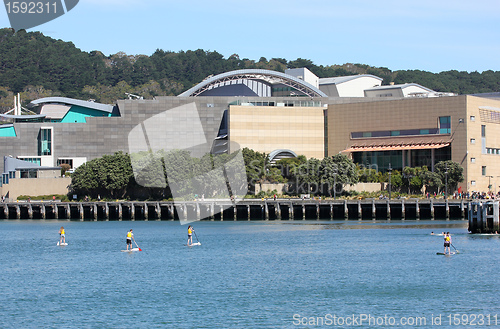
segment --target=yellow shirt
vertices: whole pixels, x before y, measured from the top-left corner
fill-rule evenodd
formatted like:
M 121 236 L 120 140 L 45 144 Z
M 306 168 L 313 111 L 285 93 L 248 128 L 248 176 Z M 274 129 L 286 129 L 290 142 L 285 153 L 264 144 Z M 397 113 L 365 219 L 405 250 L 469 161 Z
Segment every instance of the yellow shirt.
M 127 238 L 131 238 L 132 236 L 132 232 L 128 232 L 127 234 Z
M 65 234 L 65 230 L 63 229 L 61 230 L 60 231 L 61 236 L 62 235 Z

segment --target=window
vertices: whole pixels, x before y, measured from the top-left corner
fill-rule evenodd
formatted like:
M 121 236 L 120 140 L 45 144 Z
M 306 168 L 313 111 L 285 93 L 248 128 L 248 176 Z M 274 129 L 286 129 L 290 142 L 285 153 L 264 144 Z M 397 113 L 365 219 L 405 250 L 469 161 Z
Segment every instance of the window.
M 39 172 L 35 169 L 21 169 L 20 172 L 20 178 L 37 178 L 37 172 Z
M 38 155 L 41 156 L 48 155 L 52 155 L 52 128 L 41 128 L 39 133 L 38 142 Z
M 476 161 L 476 159 L 475 158 L 471 158 L 471 163 L 475 163 Z
M 481 137 L 486 137 L 486 134 L 485 130 L 486 132 L 486 127 L 485 125 L 481 125 Z
M 451 132 L 451 120 L 450 116 L 445 116 L 447 117 L 439 117 L 439 133 L 442 134 L 450 134 Z
M 470 144 L 475 144 L 475 138 L 471 138 L 470 140 Z
M 475 116 L 470 116 L 470 120 L 471 122 L 475 122 Z
M 476 185 L 476 181 L 474 180 L 472 180 L 471 183 L 472 186 L 475 186 Z
M 482 176 L 486 176 L 486 166 L 482 166 Z
M 73 169 L 73 159 L 58 159 L 57 162 L 57 166 L 61 166 L 62 164 L 66 164 L 70 165 L 70 168 Z

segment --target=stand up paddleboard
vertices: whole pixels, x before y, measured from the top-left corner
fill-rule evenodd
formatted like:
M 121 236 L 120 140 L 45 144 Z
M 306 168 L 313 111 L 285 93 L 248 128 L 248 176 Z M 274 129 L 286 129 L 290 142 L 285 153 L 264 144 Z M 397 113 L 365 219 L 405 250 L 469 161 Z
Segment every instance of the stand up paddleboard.
M 129 253 L 131 252 L 135 252 L 139 251 L 139 248 L 131 248 L 133 249 L 125 250 L 121 250 L 121 252 L 129 252 Z
M 186 244 L 183 246 L 201 246 L 201 243 L 199 242 L 195 242 L 197 243 L 189 244 L 190 245 Z
M 69 244 L 65 243 L 61 243 L 59 242 L 58 241 L 57 246 L 66 246 Z
M 447 254 L 440 252 L 435 253 L 438 255 L 454 255 L 457 253 L 454 252 L 449 253 L 451 254 L 445 253 Z

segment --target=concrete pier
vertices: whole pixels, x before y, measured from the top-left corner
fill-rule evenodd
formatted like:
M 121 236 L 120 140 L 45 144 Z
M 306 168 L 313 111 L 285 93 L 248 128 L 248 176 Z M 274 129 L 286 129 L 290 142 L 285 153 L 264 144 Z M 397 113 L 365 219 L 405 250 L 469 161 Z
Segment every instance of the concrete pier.
M 178 220 L 177 211 L 181 211 L 185 218 L 205 220 L 357 220 L 412 220 L 440 218 L 445 219 L 463 219 L 466 214 L 470 215 L 469 201 L 465 200 L 420 199 L 384 200 L 373 199 L 363 200 L 313 200 L 291 199 L 265 200 L 247 199 L 234 203 L 229 200 L 217 200 L 209 199 L 202 201 L 171 202 L 132 202 L 128 201 L 118 202 L 20 202 L 3 204 L 3 211 L 0 211 L 0 219 L 9 220 L 20 219 L 51 219 L 91 221 L 128 220 L 148 220 L 152 218 L 159 220 Z
M 500 230 L 500 221 L 499 217 L 500 213 L 499 208 L 499 201 L 474 201 L 469 204 L 468 209 L 468 230 L 472 233 L 498 233 Z

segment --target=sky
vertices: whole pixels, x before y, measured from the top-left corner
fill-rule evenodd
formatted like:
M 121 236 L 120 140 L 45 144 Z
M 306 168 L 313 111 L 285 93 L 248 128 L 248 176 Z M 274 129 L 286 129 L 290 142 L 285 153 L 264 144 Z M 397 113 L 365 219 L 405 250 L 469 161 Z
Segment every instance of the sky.
M 474 1 L 454 0 L 422 0 L 418 1 L 384 0 L 375 1 L 357 0 L 205 0 L 178 1 L 170 0 L 80 0 L 77 6 L 62 16 L 27 31 L 39 31 L 50 37 L 73 43 L 78 48 L 87 52 L 98 50 L 109 56 L 122 51 L 130 55 L 150 55 L 158 49 L 174 52 L 201 49 L 220 52 L 226 59 L 233 54 L 257 61 L 261 58 L 310 59 L 317 65 L 341 65 L 347 63 L 358 63 L 378 67 L 386 67 L 392 70 L 423 70 L 437 73 L 450 70 L 482 72 L 488 70 L 500 71 L 500 0 L 478 0 Z M 11 27 L 5 9 L 0 9 L 0 27 Z

